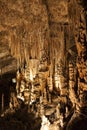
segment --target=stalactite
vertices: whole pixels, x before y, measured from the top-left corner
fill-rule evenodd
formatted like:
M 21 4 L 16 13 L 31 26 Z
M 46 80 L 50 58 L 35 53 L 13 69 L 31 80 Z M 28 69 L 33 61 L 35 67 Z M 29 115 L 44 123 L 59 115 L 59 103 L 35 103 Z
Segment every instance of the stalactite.
M 76 81 L 74 74 L 75 76 L 74 69 L 75 69 L 73 63 L 71 63 L 73 62 L 69 63 L 69 97 L 74 107 L 75 107 L 75 105 L 79 103 L 79 99 L 78 101 L 77 96 L 75 92 L 75 79 Z
M 85 70 L 86 66 L 86 59 L 87 61 L 86 54 L 87 50 L 86 49 L 86 27 L 85 22 L 86 24 L 85 19 L 85 12 L 83 9 L 80 14 L 81 14 L 80 17 L 80 23 L 78 29 L 79 29 L 79 33 L 78 33 L 76 38 L 75 36 L 76 39 L 75 40 L 77 48 L 78 53 L 78 57 L 77 64 L 79 75 L 80 80 L 79 87 L 81 87 L 81 88 L 84 94 L 84 87 L 81 86 L 81 83 L 83 83 L 85 87 L 86 83 L 86 79 L 85 76 L 86 78 L 85 72 L 86 74 L 86 68 Z
M 75 107 L 79 104 L 79 99 L 81 104 L 83 100 L 81 95 L 86 89 L 87 84 L 86 69 L 86 60 L 87 56 L 86 55 L 87 51 L 86 40 L 87 39 L 86 35 L 85 14 L 83 8 L 79 7 L 77 10 L 78 6 L 75 0 L 69 1 L 69 4 L 63 0 L 58 2 L 59 1 L 54 2 L 49 0 L 43 4 L 42 1 L 28 1 L 29 3 L 23 6 L 25 11 L 21 15 L 21 22 L 16 25 L 11 26 L 8 33 L 9 37 L 8 39 L 11 56 L 17 59 L 17 75 L 16 77 L 17 81 L 16 83 L 17 97 L 21 99 L 29 108 L 29 112 L 33 111 L 33 112 L 37 112 L 40 116 L 47 114 L 45 110 L 45 106 L 47 106 L 48 111 L 50 106 L 50 108 L 55 111 L 52 113 L 49 111 L 50 115 L 54 114 L 54 117 L 50 117 L 53 119 L 53 123 L 56 118 L 58 122 L 57 124 L 64 128 L 64 116 L 67 121 L 68 115 L 68 99 L 69 97 L 73 105 L 69 107 Z M 77 49 L 78 55 L 77 62 L 75 59 L 76 54 L 74 49 L 72 50 L 75 46 L 75 42 Z M 77 74 L 76 69 L 78 68 L 79 77 L 78 78 L 78 83 L 76 84 L 77 80 L 75 75 Z M 36 109 L 34 110 L 34 105 L 36 105 Z M 68 62 L 72 59 L 72 63 Z M 76 62 L 74 66 L 73 62 Z M 75 39 L 73 38 L 75 34 Z M 69 78 L 69 82 L 67 81 Z M 66 9 L 69 8 L 69 10 Z M 69 64 L 69 69 L 68 67 Z M 80 93 L 80 97 L 79 96 Z
M 80 127 L 78 127 L 79 121 L 79 118 L 82 122 L 83 118 L 86 120 L 86 116 L 84 116 L 84 113 L 86 114 L 85 112 L 87 108 L 86 105 L 86 101 L 84 97 L 87 95 L 87 89 L 84 89 L 84 86 L 87 87 L 86 80 L 83 78 L 86 76 L 85 73 L 87 71 L 84 71 L 86 67 L 87 66 L 84 66 L 84 64 L 85 64 L 87 60 L 86 53 L 87 49 L 86 51 L 86 25 L 85 12 L 84 7 L 82 7 L 81 1 L 78 1 L 74 0 L 74 1 L 76 4 L 75 9 L 74 7 L 74 11 L 76 8 L 76 15 L 74 15 L 73 19 L 74 22 L 75 20 L 75 24 L 73 21 L 74 30 L 74 34 L 75 42 L 77 50 L 78 55 L 77 56 L 76 64 L 78 72 L 78 77 L 76 78 L 78 78 L 76 82 L 79 82 L 77 83 L 78 87 L 77 89 L 78 93 L 78 97 L 74 91 L 74 89 L 72 89 L 73 91 L 72 93 L 74 98 L 74 102 L 72 97 L 71 102 L 72 100 L 75 104 L 76 102 L 76 107 L 74 107 L 74 112 L 75 110 L 76 112 L 75 114 L 75 111 L 73 115 L 70 122 L 69 123 L 67 128 L 65 129 L 69 130 L 74 128 L 74 130 L 76 125 L 77 127 L 76 129 L 81 129 L 83 128 L 79 128 L 82 126 L 80 124 Z M 75 83 L 74 81 L 72 85 Z M 73 15 L 71 12 L 72 16 L 73 16 Z M 78 121 L 78 123 L 75 122 Z M 84 67 L 83 69 L 83 65 Z M 82 114 L 83 116 L 81 116 Z

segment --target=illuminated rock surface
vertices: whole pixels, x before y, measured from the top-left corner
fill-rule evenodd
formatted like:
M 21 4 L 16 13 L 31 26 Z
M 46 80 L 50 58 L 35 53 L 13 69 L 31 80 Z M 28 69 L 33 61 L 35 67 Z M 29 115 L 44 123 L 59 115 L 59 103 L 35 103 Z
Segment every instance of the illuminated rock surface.
M 59 130 L 79 130 L 83 128 L 86 130 L 87 106 L 87 43 L 87 2 L 84 0 L 35 0 L 0 0 L 0 110 L 1 114 L 0 125 L 0 130 L 6 130 L 2 124 L 4 124 L 13 130 L 17 128 L 22 130 L 37 130 L 52 130 L 50 129 Z M 43 123 L 46 121 L 47 125 Z

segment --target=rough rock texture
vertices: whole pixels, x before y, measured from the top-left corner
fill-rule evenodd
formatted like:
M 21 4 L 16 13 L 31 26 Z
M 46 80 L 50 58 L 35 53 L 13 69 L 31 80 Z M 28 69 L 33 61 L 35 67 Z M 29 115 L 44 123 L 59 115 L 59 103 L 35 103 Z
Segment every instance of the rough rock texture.
M 10 92 L 11 99 L 10 104 L 10 108 L 18 107 L 14 100 L 14 96 L 15 90 L 17 91 L 16 96 L 25 102 L 26 105 L 28 105 L 28 111 L 37 113 L 38 116 L 46 115 L 51 123 L 58 121 L 57 124 L 60 129 L 66 126 L 68 121 L 70 118 L 72 111 L 72 109 L 79 112 L 84 114 L 86 110 L 86 106 L 87 100 L 86 102 L 87 90 L 87 33 L 86 24 L 87 10 L 86 1 L 84 5 L 84 0 L 40 0 L 7 0 L 9 1 L 4 0 L 0 0 L 0 71 L 1 79 L 0 84 L 2 85 L 3 80 L 3 75 L 11 73 L 17 73 L 15 79 L 16 77 L 16 86 L 11 89 Z M 1 103 L 3 108 L 3 95 Z M 66 130 L 70 129 L 69 124 Z M 9 86 L 13 85 L 11 84 L 8 83 L 8 87 Z M 71 119 L 72 121 L 73 115 Z

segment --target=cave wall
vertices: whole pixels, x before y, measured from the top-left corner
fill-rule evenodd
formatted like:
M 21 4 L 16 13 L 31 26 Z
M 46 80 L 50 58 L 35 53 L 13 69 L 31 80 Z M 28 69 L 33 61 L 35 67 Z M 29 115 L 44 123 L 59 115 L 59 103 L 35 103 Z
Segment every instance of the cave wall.
M 64 111 L 66 108 L 66 113 L 62 114 L 67 114 L 67 108 L 65 107 L 69 105 L 69 100 L 72 105 L 75 109 L 80 108 L 84 106 L 84 102 L 86 102 L 86 98 L 84 96 L 86 92 L 87 80 L 87 55 L 86 57 L 87 50 L 87 46 L 86 42 L 87 38 L 86 33 L 86 3 L 84 6 L 84 1 L 68 0 L 27 0 L 8 0 L 8 2 L 5 0 L 0 0 L 0 59 L 0 75 L 10 72 L 17 72 L 16 80 L 16 84 L 17 96 L 22 97 L 20 98 L 25 98 L 25 104 L 31 103 L 36 100 L 40 98 L 41 109 L 41 113 L 43 113 L 43 104 L 51 103 L 54 99 L 55 95 L 54 97 L 52 94 L 56 95 L 57 103 L 61 101 L 64 106 Z

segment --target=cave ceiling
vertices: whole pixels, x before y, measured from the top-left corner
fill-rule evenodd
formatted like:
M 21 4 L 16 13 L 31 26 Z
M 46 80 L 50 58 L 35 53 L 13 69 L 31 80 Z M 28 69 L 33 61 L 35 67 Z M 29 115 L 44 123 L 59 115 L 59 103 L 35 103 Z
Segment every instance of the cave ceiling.
M 68 9 L 69 5 L 69 1 L 60 0 L 56 1 L 50 0 L 46 1 L 42 1 L 36 0 L 38 1 L 26 0 L 28 1 L 20 0 L 22 1 L 16 0 L 9 0 L 8 2 L 5 0 L 0 0 L 0 68 L 3 74 L 9 71 L 16 71 L 18 62 L 16 61 L 20 60 L 21 64 L 26 60 L 24 59 L 35 58 L 35 56 L 38 60 L 40 56 L 40 53 L 36 53 L 40 47 L 40 38 L 37 37 L 40 37 L 45 40 L 45 45 L 44 45 L 47 50 L 48 47 L 46 46 L 50 46 L 50 54 L 52 50 L 53 51 L 52 47 L 53 47 L 56 54 L 58 50 L 60 54 L 62 51 L 63 53 L 63 47 L 61 43 L 62 42 L 66 41 L 67 42 L 66 47 L 67 54 L 73 55 L 75 53 L 76 49 L 73 50 L 72 48 L 75 48 L 75 43 L 73 39 L 73 27 L 70 25 L 72 24 L 70 20 Z M 24 56 L 24 54 L 27 55 L 27 58 Z M 72 31 L 71 33 L 70 29 L 71 27 Z M 70 38 L 70 41 L 66 39 Z M 35 52 L 33 51 L 34 49 L 35 47 Z M 53 55 L 52 53 L 51 56 Z

